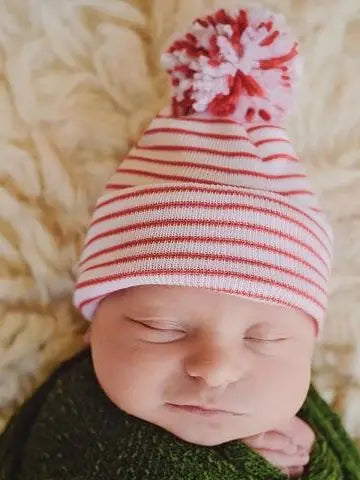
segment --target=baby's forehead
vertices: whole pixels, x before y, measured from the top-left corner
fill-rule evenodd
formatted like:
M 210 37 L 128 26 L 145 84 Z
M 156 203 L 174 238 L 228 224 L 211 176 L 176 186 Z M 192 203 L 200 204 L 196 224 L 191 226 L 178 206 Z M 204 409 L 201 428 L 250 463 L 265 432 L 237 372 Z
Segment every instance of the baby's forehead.
M 122 299 L 126 300 L 146 303 L 147 305 L 164 306 L 171 308 L 173 306 L 185 308 L 191 306 L 197 307 L 200 309 L 206 309 L 209 304 L 213 306 L 233 306 L 237 308 L 244 307 L 254 310 L 275 310 L 274 305 L 246 298 L 237 294 L 232 294 L 229 292 L 223 292 L 205 288 L 184 286 L 170 285 L 140 285 L 142 286 L 131 287 L 123 291 L 122 295 Z
M 238 295 L 210 290 L 205 288 L 161 285 L 143 285 L 130 288 L 123 292 L 120 297 L 124 307 L 143 313 L 164 315 L 169 314 L 186 317 L 190 320 L 198 321 L 202 319 L 219 317 L 223 319 L 232 318 L 249 322 L 261 322 L 271 324 L 280 324 L 284 321 L 289 321 L 289 317 L 304 315 L 303 313 L 280 305 L 243 297 Z

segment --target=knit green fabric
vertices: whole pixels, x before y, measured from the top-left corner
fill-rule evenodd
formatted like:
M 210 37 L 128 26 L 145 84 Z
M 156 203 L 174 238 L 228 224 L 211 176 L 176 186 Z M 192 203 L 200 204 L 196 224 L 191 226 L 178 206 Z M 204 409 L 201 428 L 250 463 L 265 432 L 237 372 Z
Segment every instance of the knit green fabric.
M 214 447 L 199 446 L 185 442 L 159 427 L 127 414 L 112 404 L 99 386 L 94 373 L 89 351 L 84 351 L 60 367 L 50 378 L 24 405 L 0 437 L 0 480 L 182 480 L 285 480 L 286 476 L 255 452 L 238 440 Z M 345 431 L 338 416 L 332 412 L 311 385 L 307 399 L 299 415 L 312 426 L 317 435 L 307 471 L 299 478 L 313 480 L 360 480 L 360 454 Z

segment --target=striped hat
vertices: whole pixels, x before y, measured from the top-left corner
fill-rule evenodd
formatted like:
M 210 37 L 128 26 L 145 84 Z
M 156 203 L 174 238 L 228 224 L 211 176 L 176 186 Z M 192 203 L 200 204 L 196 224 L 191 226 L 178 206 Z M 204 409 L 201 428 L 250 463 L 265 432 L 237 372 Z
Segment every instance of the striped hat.
M 129 153 L 110 179 L 96 206 L 79 263 L 79 274 L 74 295 L 74 304 L 90 321 L 101 299 L 117 290 L 140 285 L 171 285 L 201 287 L 300 310 L 311 316 L 321 331 L 328 301 L 328 284 L 332 261 L 333 232 L 313 192 L 302 163 L 297 156 L 282 124 L 284 117 L 293 108 L 294 86 L 299 71 L 296 44 L 287 30 L 283 17 L 259 8 L 252 7 L 231 12 L 222 10 L 194 21 L 190 31 L 176 39 L 162 59 L 173 84 L 172 104 L 155 117 L 136 146 Z

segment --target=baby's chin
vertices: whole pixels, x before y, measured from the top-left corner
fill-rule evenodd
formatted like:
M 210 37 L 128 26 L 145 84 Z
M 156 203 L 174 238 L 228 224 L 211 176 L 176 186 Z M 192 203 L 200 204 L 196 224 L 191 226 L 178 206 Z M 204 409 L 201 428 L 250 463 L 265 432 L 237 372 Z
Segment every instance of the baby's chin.
M 186 416 L 174 418 L 166 416 L 162 418 L 152 419 L 149 421 L 156 424 L 182 440 L 194 444 L 204 446 L 214 446 L 254 435 L 263 431 L 260 426 L 254 426 L 254 419 L 250 416 L 240 418 L 234 423 L 234 417 L 221 419 L 220 417 L 216 419 L 207 417 L 197 418 L 189 414 L 189 418 Z
M 194 431 L 193 429 L 189 429 L 189 431 L 183 430 L 178 432 L 169 430 L 172 434 L 184 441 L 193 444 L 201 446 L 211 447 L 226 443 L 235 440 L 240 440 L 237 438 L 229 437 L 229 434 L 225 432 L 222 435 L 220 431 L 218 434 L 214 433 L 211 435 L 209 435 L 208 431 Z
M 237 440 L 250 436 L 243 433 L 236 434 L 229 432 L 226 427 L 217 429 L 204 427 L 200 428 L 194 428 L 194 425 L 188 425 L 184 424 L 178 428 L 171 426 L 165 429 L 177 437 L 186 442 L 202 446 L 210 447 Z

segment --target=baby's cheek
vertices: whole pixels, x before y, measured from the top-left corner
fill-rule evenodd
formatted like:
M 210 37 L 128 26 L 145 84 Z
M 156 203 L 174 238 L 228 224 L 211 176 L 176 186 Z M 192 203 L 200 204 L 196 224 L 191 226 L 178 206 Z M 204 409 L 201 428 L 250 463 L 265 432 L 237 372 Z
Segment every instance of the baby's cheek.
M 262 374 L 256 377 L 256 381 L 257 385 L 256 389 L 259 393 L 257 396 L 259 403 L 259 415 L 267 430 L 275 428 L 283 422 L 288 420 L 297 414 L 305 399 L 309 388 L 311 371 L 309 362 L 299 360 L 298 364 L 282 359 L 282 362 L 266 362 L 262 367 Z
M 287 369 L 286 382 L 284 382 L 284 386 L 289 392 L 289 398 L 293 401 L 295 413 L 296 414 L 304 402 L 308 392 L 311 380 L 311 355 L 302 354 L 302 352 L 297 352 L 296 357 L 292 357 L 292 361 L 289 360 Z
M 111 392 L 109 392 L 109 396 L 117 405 L 128 413 L 137 416 L 141 418 L 148 419 L 149 413 L 160 405 L 163 400 L 162 395 L 165 383 L 171 374 L 172 363 L 169 357 L 165 359 L 162 354 L 156 351 L 156 345 L 152 346 L 144 343 L 144 344 L 123 345 L 116 356 L 114 354 L 112 364 L 108 370 L 113 372 L 110 374 Z

